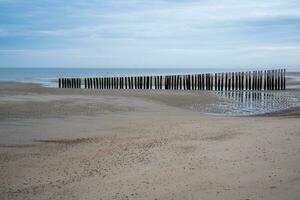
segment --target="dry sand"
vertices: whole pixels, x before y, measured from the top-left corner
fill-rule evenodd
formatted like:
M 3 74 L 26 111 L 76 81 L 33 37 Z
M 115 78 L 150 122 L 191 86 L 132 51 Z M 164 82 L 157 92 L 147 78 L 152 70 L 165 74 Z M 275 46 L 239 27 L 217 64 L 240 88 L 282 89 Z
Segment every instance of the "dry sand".
M 43 88 L 37 85 L 2 82 L 0 86 L 0 199 L 148 199 L 255 199 L 300 199 L 300 113 L 298 108 L 263 116 L 249 117 L 233 117 L 208 115 L 190 110 L 190 105 L 197 104 L 205 105 L 221 101 L 214 93 L 206 92 L 160 91 L 110 91 Z

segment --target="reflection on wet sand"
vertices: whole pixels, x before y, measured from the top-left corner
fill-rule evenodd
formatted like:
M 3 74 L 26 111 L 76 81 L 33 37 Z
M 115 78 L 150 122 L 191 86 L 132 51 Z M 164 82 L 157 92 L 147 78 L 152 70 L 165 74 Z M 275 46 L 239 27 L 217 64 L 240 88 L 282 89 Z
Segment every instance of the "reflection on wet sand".
M 223 100 L 217 105 L 212 105 L 204 107 L 199 105 L 194 105 L 193 108 L 201 112 L 213 113 L 214 114 L 237 115 L 235 116 L 242 115 L 252 115 L 265 113 L 277 111 L 297 106 L 299 106 L 300 102 L 300 91 L 223 91 L 215 93 L 220 96 Z

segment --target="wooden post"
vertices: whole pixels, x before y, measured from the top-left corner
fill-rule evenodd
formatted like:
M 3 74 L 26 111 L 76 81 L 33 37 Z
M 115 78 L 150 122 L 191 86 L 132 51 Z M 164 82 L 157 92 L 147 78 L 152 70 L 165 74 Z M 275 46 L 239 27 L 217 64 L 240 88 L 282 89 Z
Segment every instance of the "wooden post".
M 127 80 L 125 84 L 127 89 L 134 89 L 134 85 L 135 77 L 129 76 L 127 76 Z
M 231 74 L 231 80 L 232 78 L 231 82 L 232 82 L 231 86 L 232 90 L 235 90 L 235 86 L 234 88 L 235 84 L 235 74 L 233 71 Z
M 267 74 L 266 78 L 267 80 L 267 84 L 266 85 L 268 91 L 270 88 L 270 72 L 271 71 L 267 70 Z
M 59 80 L 59 88 L 61 88 L 61 78 L 59 78 L 58 82 Z
M 238 90 L 238 74 L 239 73 L 235 72 L 235 90 Z
M 283 72 L 283 90 L 286 90 L 286 69 L 284 69 Z
M 142 77 L 139 77 L 139 89 L 142 89 Z
M 199 73 L 197 76 L 197 89 L 200 90 L 201 90 L 201 76 Z
M 206 90 L 209 90 L 209 74 L 206 74 Z
M 274 72 L 275 71 L 271 70 L 271 90 L 274 90 Z
M 248 72 L 245 72 L 245 90 L 248 90 Z
M 223 72 L 222 75 L 223 73 L 223 91 L 226 91 L 227 90 L 228 78 L 227 72 Z
M 242 72 L 242 90 L 245 90 L 245 74 L 246 73 Z
M 257 90 L 260 90 L 260 84 L 261 86 L 260 79 L 260 71 L 257 71 L 257 83 L 258 81 L 257 86 Z
M 205 74 L 205 90 L 208 90 L 208 74 Z
M 188 90 L 188 75 L 185 75 L 185 87 L 186 85 L 185 89 Z
M 224 77 L 223 73 L 218 73 L 218 82 L 219 80 L 218 90 L 221 91 L 223 90 L 224 85 L 223 80 L 224 82 L 224 78 L 223 75 Z
M 253 80 L 252 83 L 253 81 L 253 90 L 256 90 L 256 71 L 253 71 L 253 78 L 252 76 Z
M 278 84 L 277 73 L 277 69 L 275 69 L 274 72 L 274 85 L 275 83 L 274 89 L 277 90 L 278 90 L 278 86 L 277 88 Z
M 259 71 L 256 71 L 256 90 L 259 90 Z
M 277 86 L 278 90 L 281 90 L 281 70 L 279 69 L 277 69 Z
M 280 90 L 283 90 L 283 71 L 284 70 L 280 69 Z
M 231 72 L 228 72 L 228 90 L 231 90 Z
M 265 75 L 266 71 L 264 71 L 266 70 L 262 71 L 262 90 L 265 90 Z
M 168 77 L 166 76 L 164 76 L 164 82 L 165 90 L 168 90 Z

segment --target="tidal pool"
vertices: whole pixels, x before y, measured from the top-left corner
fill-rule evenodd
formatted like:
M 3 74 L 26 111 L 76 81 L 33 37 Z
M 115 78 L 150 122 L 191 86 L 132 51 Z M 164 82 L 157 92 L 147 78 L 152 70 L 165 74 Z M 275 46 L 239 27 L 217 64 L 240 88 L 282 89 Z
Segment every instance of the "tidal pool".
M 215 92 L 220 98 L 220 102 L 217 104 L 211 104 L 207 106 L 198 105 L 193 105 L 192 109 L 202 112 L 206 113 L 215 114 L 229 115 L 233 116 L 252 115 L 262 114 L 267 113 L 278 111 L 290 108 L 300 106 L 300 90 L 287 90 L 285 91 L 229 91 Z

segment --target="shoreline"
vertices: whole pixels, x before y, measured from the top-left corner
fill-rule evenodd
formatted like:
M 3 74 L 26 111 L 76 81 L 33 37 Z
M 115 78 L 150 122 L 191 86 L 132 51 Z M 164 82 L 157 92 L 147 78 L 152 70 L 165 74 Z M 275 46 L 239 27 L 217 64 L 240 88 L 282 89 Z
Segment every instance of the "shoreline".
M 178 106 L 185 109 L 190 106 L 194 104 L 192 99 L 185 99 L 181 96 L 185 94 L 194 95 L 197 99 L 197 95 L 206 94 L 211 94 L 211 99 L 210 105 L 218 102 L 222 102 L 222 98 L 228 99 L 227 97 L 223 97 L 225 93 L 269 93 L 292 92 L 300 92 L 300 88 L 289 88 L 285 90 L 279 91 L 226 91 L 222 92 L 218 91 L 203 91 L 165 90 L 131 90 L 123 89 L 119 90 L 109 89 L 63 89 L 57 88 L 47 87 L 42 84 L 36 83 L 27 83 L 12 81 L 0 81 L 0 86 L 8 87 L 7 88 L 8 91 L 11 86 L 12 89 L 22 93 L 22 90 L 29 90 L 29 92 L 37 92 L 38 94 L 45 93 L 60 95 L 66 94 L 67 95 L 102 95 L 100 94 L 108 95 L 117 96 L 121 95 L 137 97 L 145 97 L 147 98 L 152 95 L 165 94 L 175 95 L 179 95 L 182 99 L 180 101 L 183 103 L 179 105 L 179 104 L 175 102 L 168 102 L 163 100 L 156 97 L 152 100 L 159 100 L 172 106 Z M 297 113 L 300 106 L 295 105 L 287 108 L 280 108 L 276 110 L 270 111 L 266 111 L 261 113 L 237 114 L 222 113 L 221 111 L 215 112 L 207 112 L 191 108 L 191 110 L 200 114 L 218 116 L 229 116 L 233 117 L 254 116 L 271 116 L 274 112 L 274 116 L 278 116 L 279 113 L 287 115 L 290 113 Z M 209 99 L 205 99 L 206 103 L 204 105 L 208 103 L 207 100 Z M 218 93 L 222 93 L 221 97 Z M 0 89 L 0 95 L 1 93 L 1 87 Z
M 290 113 L 297 113 L 300 105 L 296 105 L 285 108 L 276 108 L 271 111 L 266 110 L 261 112 L 255 113 L 239 113 L 239 111 L 236 113 L 226 113 L 226 111 L 218 110 L 217 108 L 213 109 L 215 103 L 215 105 L 221 104 L 231 99 L 226 96 L 235 93 L 240 93 L 245 96 L 252 94 L 272 94 L 289 93 L 300 92 L 300 88 L 288 88 L 285 90 L 275 91 L 226 91 L 222 92 L 218 91 L 213 91 L 173 90 L 131 90 L 123 89 L 119 90 L 107 89 L 62 89 L 49 87 L 45 87 L 43 84 L 33 83 L 27 83 L 12 81 L 0 81 L 0 85 L 2 84 L 2 87 L 0 86 L 0 94 L 3 93 L 3 86 L 7 89 L 6 92 L 9 92 L 8 89 L 22 93 L 31 92 L 39 94 L 72 95 L 104 95 L 121 96 L 123 95 L 149 99 L 151 95 L 156 96 L 151 100 L 158 100 L 162 103 L 166 103 L 172 106 L 177 106 L 180 108 L 187 108 L 198 103 L 203 104 L 203 101 L 194 101 L 188 98 L 183 98 L 183 95 L 194 95 L 195 98 L 199 97 L 204 94 L 205 98 L 210 97 L 211 102 L 207 104 L 208 99 L 205 99 L 205 104 L 201 106 L 209 105 L 211 111 L 204 110 L 197 110 L 197 108 L 189 108 L 192 110 L 201 114 L 206 114 L 216 116 L 229 116 L 233 117 L 254 116 L 271 116 L 274 112 L 274 116 L 278 116 L 279 113 L 287 115 Z M 162 95 L 169 94 L 174 96 L 171 102 L 168 102 L 162 98 L 157 97 L 160 93 Z M 175 95 L 180 98 L 177 103 L 176 102 Z M 240 101 L 237 99 L 233 99 L 235 103 L 235 101 Z M 298 84 L 300 81 L 295 83 Z

